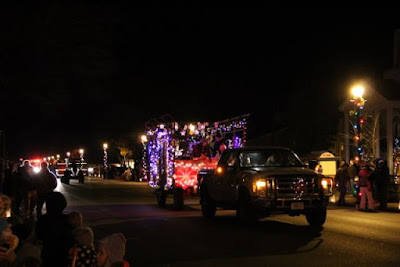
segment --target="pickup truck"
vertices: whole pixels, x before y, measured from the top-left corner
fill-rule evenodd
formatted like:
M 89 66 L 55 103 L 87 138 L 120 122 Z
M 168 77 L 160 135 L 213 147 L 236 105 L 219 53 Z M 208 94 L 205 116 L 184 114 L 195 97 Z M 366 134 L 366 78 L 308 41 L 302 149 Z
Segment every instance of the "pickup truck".
M 279 147 L 245 147 L 234 149 L 227 149 L 221 156 L 215 169 L 209 170 L 199 170 L 198 179 L 200 190 L 200 202 L 203 216 L 207 218 L 214 217 L 218 208 L 236 210 L 238 218 L 244 222 L 251 222 L 274 213 L 285 213 L 291 216 L 305 215 L 307 222 L 314 227 L 321 227 L 325 222 L 329 197 L 333 195 L 332 178 L 325 177 L 306 167 L 291 149 Z

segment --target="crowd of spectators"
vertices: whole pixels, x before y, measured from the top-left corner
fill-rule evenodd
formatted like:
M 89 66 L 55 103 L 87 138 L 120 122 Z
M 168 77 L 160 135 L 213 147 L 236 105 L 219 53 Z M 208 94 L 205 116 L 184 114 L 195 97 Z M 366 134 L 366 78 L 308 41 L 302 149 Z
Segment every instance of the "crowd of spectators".
M 126 240 L 122 233 L 116 233 L 105 237 L 96 243 L 92 229 L 84 224 L 83 216 L 80 212 L 74 211 L 66 213 L 67 201 L 63 194 L 55 190 L 57 186 L 57 180 L 54 174 L 49 170 L 46 162 L 42 163 L 40 172 L 35 174 L 28 161 L 25 161 L 19 169 L 17 164 L 10 163 L 6 173 L 0 197 L 0 267 L 4 266 L 63 267 L 76 267 L 80 266 L 103 267 L 129 266 L 128 262 L 124 259 Z

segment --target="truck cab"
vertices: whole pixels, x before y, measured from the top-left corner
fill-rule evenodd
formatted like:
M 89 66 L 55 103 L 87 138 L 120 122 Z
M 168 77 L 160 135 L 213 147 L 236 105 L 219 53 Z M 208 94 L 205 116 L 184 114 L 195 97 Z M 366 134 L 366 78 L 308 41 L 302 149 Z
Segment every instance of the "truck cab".
M 249 221 L 268 216 L 273 213 L 286 213 L 292 216 L 305 215 L 308 222 L 314 226 L 322 226 L 326 218 L 326 209 L 329 198 L 332 194 L 332 179 L 321 175 L 305 167 L 296 154 L 288 148 L 274 147 L 245 147 L 247 148 L 227 149 L 222 155 L 215 170 L 200 170 L 198 177 L 200 188 L 200 202 L 204 217 L 214 217 L 217 207 L 225 209 L 235 209 L 239 218 L 243 221 Z

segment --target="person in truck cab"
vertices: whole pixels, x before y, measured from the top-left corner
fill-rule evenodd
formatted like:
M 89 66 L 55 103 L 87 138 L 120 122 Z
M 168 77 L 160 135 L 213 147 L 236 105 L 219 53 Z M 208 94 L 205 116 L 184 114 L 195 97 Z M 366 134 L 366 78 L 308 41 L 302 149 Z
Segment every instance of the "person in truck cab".
M 227 147 L 225 143 L 225 140 L 221 131 L 218 131 L 215 136 L 214 139 L 215 139 L 214 142 L 212 152 L 212 156 L 215 157 L 220 157 L 222 153 Z

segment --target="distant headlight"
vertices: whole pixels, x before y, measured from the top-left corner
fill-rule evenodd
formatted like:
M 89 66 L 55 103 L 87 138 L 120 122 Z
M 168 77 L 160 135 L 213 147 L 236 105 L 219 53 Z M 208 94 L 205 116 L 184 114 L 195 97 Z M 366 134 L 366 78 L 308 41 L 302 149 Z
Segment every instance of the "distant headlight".
M 33 169 L 34 173 L 38 173 L 40 170 L 40 168 L 38 167 L 33 167 Z
M 88 169 L 88 173 L 93 173 L 94 169 L 93 167 L 89 167 Z

